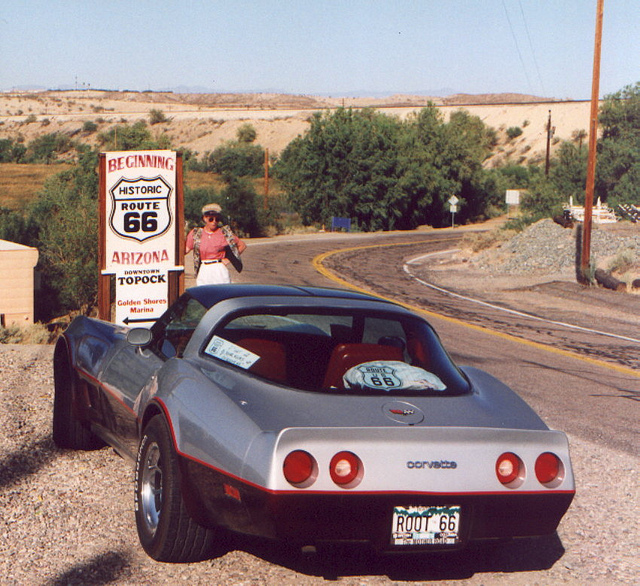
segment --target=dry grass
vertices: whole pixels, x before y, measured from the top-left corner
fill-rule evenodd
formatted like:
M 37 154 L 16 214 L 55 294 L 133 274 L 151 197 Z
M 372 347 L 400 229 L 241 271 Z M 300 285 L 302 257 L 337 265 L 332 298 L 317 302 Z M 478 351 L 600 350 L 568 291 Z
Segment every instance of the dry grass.
M 50 165 L 40 164 L 34 164 L 0 163 L 0 206 L 15 210 L 20 209 L 33 200 L 41 190 L 47 178 L 60 172 L 73 168 L 68 164 L 54 164 Z
M 14 210 L 21 209 L 35 199 L 42 189 L 47 178 L 60 172 L 72 168 L 72 164 L 54 164 L 50 165 L 38 164 L 32 164 L 0 163 L 0 206 Z M 212 187 L 218 192 L 224 188 L 225 184 L 220 177 L 210 173 L 191 171 L 186 171 L 183 183 L 193 189 Z M 254 187 L 257 193 L 261 195 L 264 193 L 264 180 L 260 178 L 253 180 Z M 269 187 L 269 193 L 272 197 L 280 194 L 280 190 L 275 182 L 271 179 Z
M 24 326 L 14 324 L 6 327 L 0 327 L 0 344 L 44 344 L 52 342 L 52 335 L 43 324 L 38 323 Z
M 199 172 L 188 170 L 184 176 L 184 184 L 190 188 L 195 189 L 212 187 L 218 192 L 225 188 L 226 184 L 219 175 L 215 175 L 207 172 Z M 255 178 L 250 180 L 258 195 L 263 195 L 265 190 L 264 178 Z M 269 184 L 269 196 L 274 197 L 282 195 L 282 191 L 277 183 L 274 179 L 270 179 Z
M 461 242 L 461 247 L 464 249 L 470 250 L 475 253 L 491 248 L 493 248 L 507 241 L 515 235 L 514 230 L 507 230 L 499 228 L 490 231 L 467 234 L 464 236 Z
M 219 177 L 211 173 L 188 170 L 184 175 L 184 184 L 192 189 L 196 189 L 213 187 L 218 191 L 225 186 L 224 182 Z

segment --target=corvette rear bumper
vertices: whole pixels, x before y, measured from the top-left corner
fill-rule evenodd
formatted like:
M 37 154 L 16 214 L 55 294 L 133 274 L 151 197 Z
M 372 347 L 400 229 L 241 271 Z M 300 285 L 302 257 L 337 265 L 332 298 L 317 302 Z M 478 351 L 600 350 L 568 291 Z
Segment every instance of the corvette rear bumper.
M 269 496 L 263 509 L 252 508 L 252 516 L 267 528 L 271 524 L 273 537 L 300 542 L 334 540 L 363 540 L 372 542 L 379 549 L 396 549 L 390 545 L 393 508 L 399 506 L 444 506 L 459 505 L 461 509 L 460 533 L 461 545 L 473 540 L 553 534 L 572 500 L 573 494 L 511 495 L 506 496 L 500 495 L 424 495 L 409 497 L 402 495 L 315 495 L 302 498 L 298 495 L 284 496 Z
M 222 525 L 233 531 L 307 545 L 330 541 L 368 541 L 381 550 L 406 549 L 391 545 L 391 526 L 394 507 L 422 506 L 460 506 L 460 547 L 474 540 L 545 535 L 553 533 L 570 505 L 574 495 L 573 491 L 554 491 L 527 493 L 518 492 L 467 494 L 461 493 L 439 494 L 352 493 L 346 491 L 338 493 L 298 492 L 270 492 L 241 482 L 209 469 L 191 465 L 191 512 L 203 525 Z M 426 546 L 430 549 L 443 546 Z

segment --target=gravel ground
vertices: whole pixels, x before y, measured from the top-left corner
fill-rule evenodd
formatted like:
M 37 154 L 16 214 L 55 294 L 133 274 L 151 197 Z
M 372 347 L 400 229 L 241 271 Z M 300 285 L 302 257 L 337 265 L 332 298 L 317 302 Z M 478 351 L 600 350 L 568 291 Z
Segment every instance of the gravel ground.
M 145 556 L 138 543 L 132 509 L 132 466 L 107 448 L 92 452 L 59 451 L 51 441 L 51 411 L 53 392 L 50 346 L 7 345 L 0 347 L 0 532 L 0 583 L 4 585 L 121 584 L 320 584 L 330 580 L 345 585 L 435 582 L 451 584 L 518 584 L 633 584 L 640 579 L 639 458 L 570 437 L 578 489 L 576 499 L 561 524 L 557 537 L 517 542 L 489 552 L 481 549 L 450 557 L 385 559 L 351 556 L 335 559 L 303 555 L 281 548 L 241 541 L 238 549 L 199 564 L 174 565 L 157 563 Z

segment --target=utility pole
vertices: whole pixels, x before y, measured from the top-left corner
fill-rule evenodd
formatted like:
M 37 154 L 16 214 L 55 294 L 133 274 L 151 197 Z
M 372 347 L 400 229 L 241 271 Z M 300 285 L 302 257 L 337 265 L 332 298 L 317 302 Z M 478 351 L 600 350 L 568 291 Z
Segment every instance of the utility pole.
M 264 157 L 264 204 L 263 206 L 266 210 L 267 206 L 267 200 L 269 192 L 269 151 L 266 147 Z
M 598 123 L 599 95 L 600 60 L 601 53 L 604 0 L 598 0 L 597 5 L 596 26 L 593 67 L 592 90 L 590 116 L 589 143 L 587 175 L 585 195 L 581 259 L 580 269 L 581 273 L 579 277 L 582 283 L 586 282 L 591 259 L 590 254 L 592 222 L 592 213 L 595 177 L 596 152 Z
M 547 125 L 546 153 L 545 172 L 545 176 L 548 176 L 549 172 L 550 164 L 550 147 L 551 137 L 553 133 L 551 123 L 551 110 L 549 110 L 549 113 Z

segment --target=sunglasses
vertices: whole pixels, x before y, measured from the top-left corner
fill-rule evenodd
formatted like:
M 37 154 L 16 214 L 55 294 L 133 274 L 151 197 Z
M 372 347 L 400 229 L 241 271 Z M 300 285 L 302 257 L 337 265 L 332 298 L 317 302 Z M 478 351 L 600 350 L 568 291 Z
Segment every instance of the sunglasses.
M 208 214 L 203 217 L 208 221 L 215 221 L 217 220 L 219 216 L 215 214 Z

